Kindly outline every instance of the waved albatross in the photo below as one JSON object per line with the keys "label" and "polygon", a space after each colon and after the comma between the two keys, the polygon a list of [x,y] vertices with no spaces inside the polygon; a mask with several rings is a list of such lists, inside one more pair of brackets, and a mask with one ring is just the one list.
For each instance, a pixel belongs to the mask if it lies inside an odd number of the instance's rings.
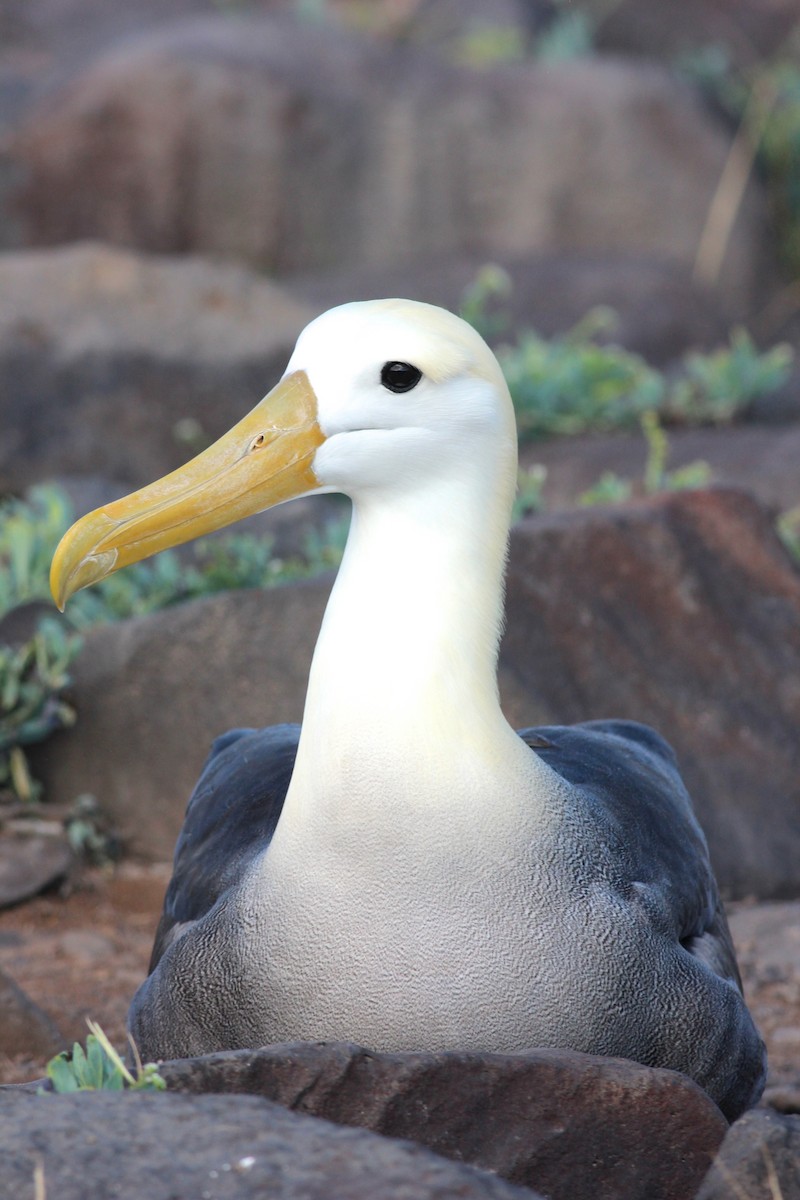
{"label": "waved albatross", "polygon": [[[496,676],[507,538],[516,479],[516,434],[510,395],[495,357],[477,333],[449,312],[412,301],[388,300],[341,305],[313,321],[301,335],[282,380],[253,410],[206,452],[157,483],[85,516],[66,534],[53,561],[52,582],[56,603],[127,564],[298,495],[336,490],[353,498],[352,527],[313,658],[302,725],[232,732],[217,740],[188,807],[148,976],[131,1003],[130,1028],[145,1058],[171,1058],[291,1040],[349,1040],[380,1050],[518,1051],[533,1046],[565,1047],[679,1070],[694,1078],[732,1119],[757,1099],[763,1085],[764,1049],[743,1000],[734,952],[699,825],[668,745],[647,727],[621,720],[514,732],[500,712]],[[253,631],[253,654],[270,634]]]}

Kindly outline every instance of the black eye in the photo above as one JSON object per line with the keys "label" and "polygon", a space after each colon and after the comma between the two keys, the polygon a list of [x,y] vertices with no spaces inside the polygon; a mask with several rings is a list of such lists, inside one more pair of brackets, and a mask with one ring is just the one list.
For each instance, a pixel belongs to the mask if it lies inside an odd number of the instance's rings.
{"label": "black eye", "polygon": [[393,393],[402,393],[407,392],[414,388],[422,377],[421,371],[409,363],[397,361],[384,363],[381,372],[381,384]]}

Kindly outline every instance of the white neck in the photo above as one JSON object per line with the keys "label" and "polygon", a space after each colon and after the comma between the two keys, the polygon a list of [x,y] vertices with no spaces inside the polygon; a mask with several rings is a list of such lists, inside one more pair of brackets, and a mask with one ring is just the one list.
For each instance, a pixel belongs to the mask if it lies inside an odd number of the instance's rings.
{"label": "white neck", "polygon": [[326,836],[356,823],[359,837],[369,841],[381,838],[387,822],[414,822],[467,817],[473,805],[505,805],[517,809],[522,794],[530,796],[530,782],[552,792],[552,772],[528,750],[507,723],[500,710],[496,678],[497,650],[502,618],[502,588],[511,489],[502,485],[497,496],[483,487],[454,485],[452,481],[400,494],[357,497],[345,556],[328,606],[312,664],[302,734],[295,770],[274,845],[290,832],[301,837]]}

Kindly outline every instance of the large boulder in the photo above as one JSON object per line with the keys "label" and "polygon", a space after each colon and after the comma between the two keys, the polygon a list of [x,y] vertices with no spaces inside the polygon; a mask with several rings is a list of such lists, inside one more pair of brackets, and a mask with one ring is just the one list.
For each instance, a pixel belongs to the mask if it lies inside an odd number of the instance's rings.
{"label": "large boulder", "polygon": [[79,473],[109,476],[123,489],[141,485],[179,465],[197,448],[176,436],[188,417],[195,441],[216,438],[255,404],[282,373],[299,332],[314,314],[308,307],[245,270],[192,258],[181,260],[154,258],[97,245],[82,245],[53,251],[9,253],[0,257],[0,492],[56,475]]}
{"label": "large boulder", "polygon": [[719,882],[730,895],[795,896],[800,890],[800,576],[777,538],[769,515],[746,493],[722,489],[671,494],[611,509],[590,509],[529,519],[513,531],[507,597],[508,626],[501,657],[529,705],[509,704],[512,721],[521,724],[532,711],[563,723],[611,716],[637,719],[657,727],[672,744],[708,839]]}
{"label": "large boulder", "polygon": [[[281,273],[341,264],[386,263],[468,248],[481,253],[575,250],[645,252],[691,267],[731,140],[691,91],[658,67],[588,59],[548,67],[521,65],[477,71],[453,66],[414,47],[363,38],[324,23],[303,24],[278,15],[184,22],[110,51],[43,103],[16,138],[12,159],[22,174],[20,213],[31,245],[94,237],[160,252],[197,251],[232,255]],[[729,241],[720,282],[733,305],[749,300],[760,269],[766,210],[757,184],[750,183]]]}
{"label": "large boulder", "polygon": [[7,833],[3,831],[0,835],[0,908],[13,906],[64,880],[74,865],[74,854],[65,836],[54,836],[35,833]]}
{"label": "large boulder", "polygon": [[[729,894],[779,897],[800,892],[800,827],[797,819],[800,748],[800,578],[777,539],[769,515],[744,493],[723,490],[669,495],[612,509],[592,509],[527,519],[513,532],[508,585],[508,626],[501,652],[501,688],[507,713],[516,726],[618,716],[651,722],[673,742],[707,835],[719,880]],[[113,815],[132,849],[150,858],[169,858],[189,792],[213,736],[229,728],[301,719],[308,667],[331,582],[323,579],[270,591],[229,593],[89,633],[75,667],[74,698],[79,714],[77,726],[31,749],[32,764],[54,799],[69,801],[82,792],[93,792]]]}
{"label": "large boulder", "polygon": [[593,1057],[568,1051],[540,1049],[516,1055],[448,1053],[375,1053],[353,1045],[303,1043],[211,1055],[164,1064],[162,1072],[170,1089],[195,1093],[252,1093],[327,1120],[417,1142],[446,1157],[467,1162],[560,1200],[597,1200],[602,1197],[635,1200],[682,1200],[693,1195],[728,1129],[724,1117],[703,1092],[684,1076],[618,1059]]}
{"label": "large boulder", "polygon": [[253,1096],[190,1096],[144,1093],[87,1093],[39,1096],[6,1088],[0,1092],[0,1200],[19,1200],[24,1196],[56,1196],[61,1200],[140,1200],[173,1200],[177,1197],[203,1197],[218,1200],[369,1200],[534,1200],[534,1194],[476,1169],[450,1162],[424,1148],[288,1112],[278,1105]]}

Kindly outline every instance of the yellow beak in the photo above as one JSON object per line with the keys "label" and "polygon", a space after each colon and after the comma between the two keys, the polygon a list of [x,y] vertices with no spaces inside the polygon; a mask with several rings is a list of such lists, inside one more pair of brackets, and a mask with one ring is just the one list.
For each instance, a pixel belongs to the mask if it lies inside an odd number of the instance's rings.
{"label": "yellow beak", "polygon": [[317,399],[304,371],[286,376],[255,408],[225,435],[190,462],[151,485],[86,515],[69,529],[58,545],[51,568],[51,592],[61,611],[72,594],[127,565],[230,524],[241,518],[320,487],[311,465],[318,446],[325,440],[317,419]]}

